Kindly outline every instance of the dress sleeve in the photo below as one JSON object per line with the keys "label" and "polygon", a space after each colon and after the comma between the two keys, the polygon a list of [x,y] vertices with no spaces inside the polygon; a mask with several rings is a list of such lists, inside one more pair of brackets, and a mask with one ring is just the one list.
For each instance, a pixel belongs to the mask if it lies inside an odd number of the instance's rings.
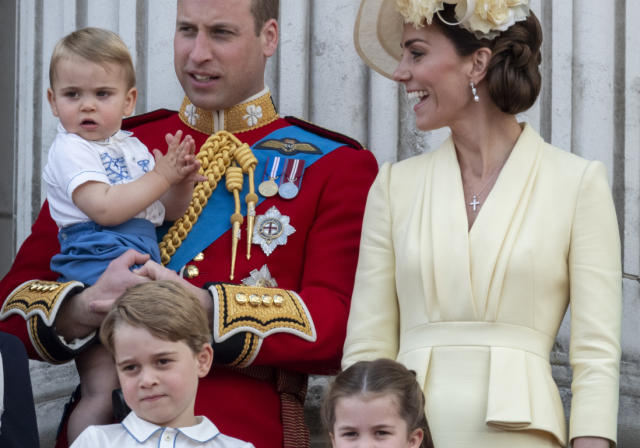
{"label": "dress sleeve", "polygon": [[619,377],[621,316],[621,260],[619,234],[614,206],[606,176],[604,165],[599,162],[590,162],[582,179],[573,222],[569,258],[571,325],[570,360],[573,369],[572,396],[570,424],[570,439],[583,436],[604,437],[616,443]]}
{"label": "dress sleeve", "polygon": [[392,223],[390,205],[390,188],[391,166],[386,163],[381,169],[368,195],[363,225],[359,258],[342,362],[342,367],[346,368],[359,360],[371,360],[382,357],[395,359],[398,351],[398,335],[399,321],[395,277],[396,266],[392,235]]}
{"label": "dress sleeve", "polygon": [[70,200],[75,189],[86,182],[93,181],[109,184],[110,183],[101,160],[100,154],[86,141],[75,135],[65,135],[63,139],[57,140],[51,149],[44,175],[45,179],[49,184],[55,183]]}

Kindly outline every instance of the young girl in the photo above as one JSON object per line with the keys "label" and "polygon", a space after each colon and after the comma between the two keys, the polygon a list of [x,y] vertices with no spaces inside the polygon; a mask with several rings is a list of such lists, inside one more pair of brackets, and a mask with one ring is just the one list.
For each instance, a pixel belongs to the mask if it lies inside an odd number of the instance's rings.
{"label": "young girl", "polygon": [[[155,229],[164,219],[175,220],[183,214],[190,201],[199,166],[194,156],[195,144],[189,135],[181,142],[181,132],[166,135],[168,150],[166,156],[154,149],[155,158],[132,133],[120,130],[123,117],[133,113],[136,101],[135,74],[130,54],[125,44],[114,32],[96,28],[84,28],[68,35],[58,42],[54,49],[50,64],[50,85],[47,95],[53,114],[60,119],[57,135],[48,153],[48,162],[43,173],[51,215],[59,227],[60,252],[52,258],[51,269],[60,274],[60,281],[80,281],[87,285],[93,284],[111,261],[129,249],[134,249],[158,262],[160,258]],[[94,346],[76,358],[81,381],[82,398],[70,416],[68,433],[70,442],[89,424],[103,424],[112,422],[111,392],[118,384],[112,360],[103,348]]]}
{"label": "young girl", "polygon": [[382,448],[434,448],[425,415],[425,402],[423,393],[415,378],[415,373],[407,369],[401,364],[389,359],[380,359],[373,361],[359,361],[338,375],[331,386],[323,404],[322,413],[323,421],[329,432],[333,448],[339,448],[361,446],[374,446]]}

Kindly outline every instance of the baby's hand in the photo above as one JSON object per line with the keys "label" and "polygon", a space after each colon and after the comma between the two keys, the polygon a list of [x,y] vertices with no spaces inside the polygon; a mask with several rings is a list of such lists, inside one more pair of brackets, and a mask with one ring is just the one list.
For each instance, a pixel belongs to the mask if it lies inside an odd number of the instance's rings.
{"label": "baby's hand", "polygon": [[154,170],[165,178],[171,186],[187,179],[191,181],[198,181],[203,180],[203,176],[199,176],[200,163],[195,156],[195,143],[192,137],[188,134],[181,142],[182,131],[178,130],[175,135],[169,133],[165,135],[165,139],[168,145],[167,153],[164,155],[158,150],[154,148],[153,153],[156,160],[156,165]]}

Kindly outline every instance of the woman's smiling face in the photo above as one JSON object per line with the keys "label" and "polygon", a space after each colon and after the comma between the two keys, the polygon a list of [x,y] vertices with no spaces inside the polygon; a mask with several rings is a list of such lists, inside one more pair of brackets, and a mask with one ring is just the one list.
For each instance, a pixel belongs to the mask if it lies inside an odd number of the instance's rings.
{"label": "woman's smiling face", "polygon": [[471,56],[464,57],[458,54],[454,45],[439,29],[437,25],[428,25],[417,29],[408,23],[404,28],[402,40],[402,56],[394,75],[395,80],[404,84],[410,101],[415,104],[416,124],[417,128],[424,131],[432,130],[453,124],[464,115],[466,109],[473,100],[469,86],[470,76],[473,66]]}

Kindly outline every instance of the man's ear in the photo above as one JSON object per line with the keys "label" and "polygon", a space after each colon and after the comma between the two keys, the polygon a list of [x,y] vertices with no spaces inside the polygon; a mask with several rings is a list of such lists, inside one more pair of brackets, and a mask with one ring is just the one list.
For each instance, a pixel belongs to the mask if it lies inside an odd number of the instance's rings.
{"label": "man's ear", "polygon": [[269,19],[264,24],[261,31],[260,36],[262,42],[263,52],[264,56],[267,58],[273,55],[276,51],[279,39],[278,26],[278,22],[274,19]]}
{"label": "man's ear", "polygon": [[205,377],[208,373],[211,367],[213,359],[213,351],[212,347],[210,343],[204,343],[199,353],[196,354],[196,358],[198,363],[198,377],[201,378]]}
{"label": "man's ear", "polygon": [[49,103],[52,112],[55,117],[58,117],[58,110],[57,110],[55,94],[51,88],[47,88],[47,99]]}
{"label": "man's ear", "polygon": [[132,87],[126,94],[125,99],[125,103],[123,113],[124,116],[128,116],[132,115],[135,109],[137,98],[138,93],[136,87]]}
{"label": "man's ear", "polygon": [[470,80],[477,84],[486,76],[491,59],[492,55],[492,51],[487,47],[482,47],[474,51],[470,56],[472,64],[470,69],[469,76]]}

